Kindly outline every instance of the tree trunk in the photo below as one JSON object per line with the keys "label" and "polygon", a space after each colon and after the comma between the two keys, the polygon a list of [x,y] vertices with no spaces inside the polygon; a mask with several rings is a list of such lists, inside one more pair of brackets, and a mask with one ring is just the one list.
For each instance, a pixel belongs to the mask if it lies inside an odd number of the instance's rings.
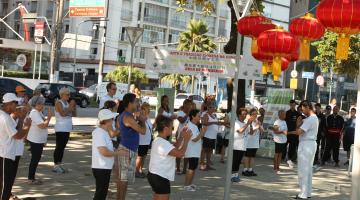
{"label": "tree trunk", "polygon": [[[228,42],[224,47],[224,52],[227,54],[236,54],[236,46],[238,33],[237,30],[237,20],[234,8],[231,1],[228,1],[228,5],[231,10],[231,30],[230,37]],[[245,107],[245,88],[246,83],[244,79],[239,79],[238,82],[237,103],[237,107],[236,109],[240,107]],[[230,112],[232,107],[232,99],[233,83],[234,79],[228,79],[227,87],[228,103],[228,112]],[[241,54],[243,54],[243,49],[242,51],[243,43],[243,38],[242,36],[241,45]]]}

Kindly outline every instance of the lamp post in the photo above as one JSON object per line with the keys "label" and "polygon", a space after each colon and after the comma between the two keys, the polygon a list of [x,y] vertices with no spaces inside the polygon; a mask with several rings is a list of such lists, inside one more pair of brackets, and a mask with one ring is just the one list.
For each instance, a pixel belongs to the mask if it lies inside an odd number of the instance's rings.
{"label": "lamp post", "polygon": [[128,77],[128,92],[130,92],[131,77],[133,65],[133,52],[136,44],[140,38],[143,33],[144,29],[143,28],[135,27],[125,27],[126,32],[131,46],[131,53],[129,70]]}
{"label": "lamp post", "polygon": [[75,87],[75,76],[76,70],[77,54],[77,46],[78,34],[79,26],[84,23],[87,22],[95,22],[108,21],[108,19],[87,19],[89,20],[84,20],[79,23],[76,25],[75,42],[73,63],[72,66],[73,64],[73,80],[72,80]]}

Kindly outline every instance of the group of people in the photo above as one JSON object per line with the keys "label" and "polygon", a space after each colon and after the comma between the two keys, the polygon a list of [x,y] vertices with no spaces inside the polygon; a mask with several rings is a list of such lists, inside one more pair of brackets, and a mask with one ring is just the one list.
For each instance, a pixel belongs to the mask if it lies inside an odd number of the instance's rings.
{"label": "group of people", "polygon": [[[43,150],[47,143],[49,122],[54,115],[54,111],[49,107],[45,106],[45,99],[38,90],[35,90],[31,99],[26,98],[25,89],[21,86],[16,86],[16,93],[5,93],[2,100],[2,107],[0,111],[0,177],[1,181],[0,188],[0,194],[1,200],[19,199],[11,193],[12,188],[15,181],[20,159],[24,152],[25,146],[25,142],[29,142],[31,158],[28,170],[28,184],[35,185],[39,185],[43,182],[36,177],[37,168],[42,156]],[[56,173],[65,173],[66,170],[62,163],[65,148],[69,139],[70,133],[72,129],[72,117],[76,115],[76,102],[70,99],[70,91],[66,88],[60,89],[60,99],[55,102],[55,114],[56,122],[55,126],[56,138],[56,145],[53,156],[54,167],[52,171]]]}

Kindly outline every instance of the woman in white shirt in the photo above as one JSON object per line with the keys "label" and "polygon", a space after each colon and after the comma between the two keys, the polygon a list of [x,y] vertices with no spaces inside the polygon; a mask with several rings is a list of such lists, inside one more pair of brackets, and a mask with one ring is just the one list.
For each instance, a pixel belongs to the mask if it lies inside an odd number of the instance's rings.
{"label": "woman in white shirt", "polygon": [[35,179],[35,174],[37,167],[42,155],[44,145],[47,141],[48,133],[48,126],[50,121],[53,114],[51,108],[48,108],[47,118],[44,116],[42,112],[44,108],[45,98],[40,96],[36,96],[32,101],[32,109],[28,117],[32,120],[32,123],[30,129],[28,133],[27,139],[30,143],[31,155],[31,159],[29,167],[28,178],[28,184],[43,184],[40,180]]}
{"label": "woman in white shirt", "polygon": [[251,120],[249,120],[245,122],[247,114],[247,110],[244,108],[240,108],[237,112],[238,120],[235,121],[234,135],[233,154],[232,172],[232,176],[231,181],[237,183],[235,182],[240,182],[239,170],[242,159],[246,151],[247,136],[252,131],[251,128],[250,130]]}
{"label": "woman in white shirt", "polygon": [[247,143],[245,155],[244,165],[245,167],[242,173],[245,176],[257,176],[253,169],[254,164],[254,160],[256,156],[256,153],[259,147],[260,139],[260,133],[262,128],[261,124],[257,119],[257,110],[255,109],[251,109],[249,113],[251,117],[247,120],[251,122],[250,129],[252,130],[249,134],[247,138]]}
{"label": "woman in white shirt", "polygon": [[145,135],[140,134],[139,141],[138,153],[136,161],[136,171],[135,176],[138,178],[145,178],[146,176],[143,172],[144,161],[145,161],[151,141],[153,133],[153,127],[149,116],[150,112],[150,104],[144,102],[141,106],[141,115],[146,117],[147,118],[145,122],[146,127],[146,131]]}
{"label": "woman in white shirt", "polygon": [[158,116],[162,115],[163,116],[173,119],[176,119],[176,115],[172,114],[170,110],[169,103],[169,97],[167,95],[163,95],[161,98],[161,104],[159,109],[158,110]]}
{"label": "woman in white shirt", "polygon": [[151,151],[149,168],[149,172],[147,177],[153,191],[153,200],[168,200],[170,197],[171,188],[170,190],[170,181],[174,181],[175,175],[175,158],[179,157],[183,157],[187,148],[189,140],[191,139],[191,134],[189,129],[185,128],[182,129],[180,138],[175,145],[171,144],[167,139],[172,133],[173,125],[173,120],[169,118],[163,116],[159,116],[156,129],[159,133],[158,137],[153,141]]}
{"label": "woman in white shirt", "polygon": [[275,143],[274,165],[274,170],[278,175],[280,172],[280,165],[282,157],[282,153],[285,150],[287,141],[287,130],[288,132],[286,121],[285,122],[286,117],[286,113],[284,110],[280,110],[279,109],[278,114],[279,119],[276,120],[273,127],[269,127],[269,129],[273,131],[273,139]]}
{"label": "woman in white shirt", "polygon": [[206,127],[202,127],[200,131],[199,129],[200,119],[200,111],[198,110],[192,110],[189,114],[189,123],[187,124],[187,128],[191,131],[192,135],[191,139],[189,143],[185,154],[185,158],[188,160],[188,164],[189,166],[187,171],[186,172],[185,183],[184,190],[187,191],[192,191],[191,192],[196,190],[196,185],[192,184],[195,173],[196,168],[197,169],[201,152],[202,144],[202,139],[206,131]]}
{"label": "woman in white shirt", "polygon": [[69,89],[64,87],[65,88],[61,88],[59,92],[60,98],[55,104],[55,114],[56,122],[55,127],[56,141],[56,145],[54,153],[54,165],[53,172],[58,173],[65,173],[66,171],[62,165],[62,161],[65,149],[69,139],[72,128],[72,117],[76,116],[76,104],[75,100],[70,100],[70,93]]}
{"label": "woman in white shirt", "polygon": [[122,153],[118,151],[114,151],[113,144],[111,138],[111,132],[113,132],[113,122],[114,118],[119,114],[115,113],[108,109],[101,109],[98,115],[99,125],[92,133],[92,171],[96,181],[96,189],[93,200],[105,200],[107,195],[109,185],[110,177],[114,162],[114,157]]}

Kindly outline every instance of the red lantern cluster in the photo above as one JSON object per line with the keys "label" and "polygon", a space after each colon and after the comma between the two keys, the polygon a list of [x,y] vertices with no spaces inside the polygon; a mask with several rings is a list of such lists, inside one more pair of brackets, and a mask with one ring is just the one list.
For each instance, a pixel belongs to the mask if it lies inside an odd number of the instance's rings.
{"label": "red lantern cluster", "polygon": [[350,35],[360,33],[360,0],[321,0],[317,8],[316,15],[319,21],[329,30],[334,32],[338,34],[339,36],[337,43],[336,58],[340,60],[347,59],[348,55],[350,39]]}
{"label": "red lantern cluster", "polygon": [[290,32],[297,36],[298,36],[301,41],[300,52],[300,59],[303,60],[309,60],[310,58],[310,44],[309,44],[312,40],[316,40],[321,38],[324,34],[325,30],[324,26],[315,18],[310,13],[306,13],[305,16],[292,20],[289,27]]}

